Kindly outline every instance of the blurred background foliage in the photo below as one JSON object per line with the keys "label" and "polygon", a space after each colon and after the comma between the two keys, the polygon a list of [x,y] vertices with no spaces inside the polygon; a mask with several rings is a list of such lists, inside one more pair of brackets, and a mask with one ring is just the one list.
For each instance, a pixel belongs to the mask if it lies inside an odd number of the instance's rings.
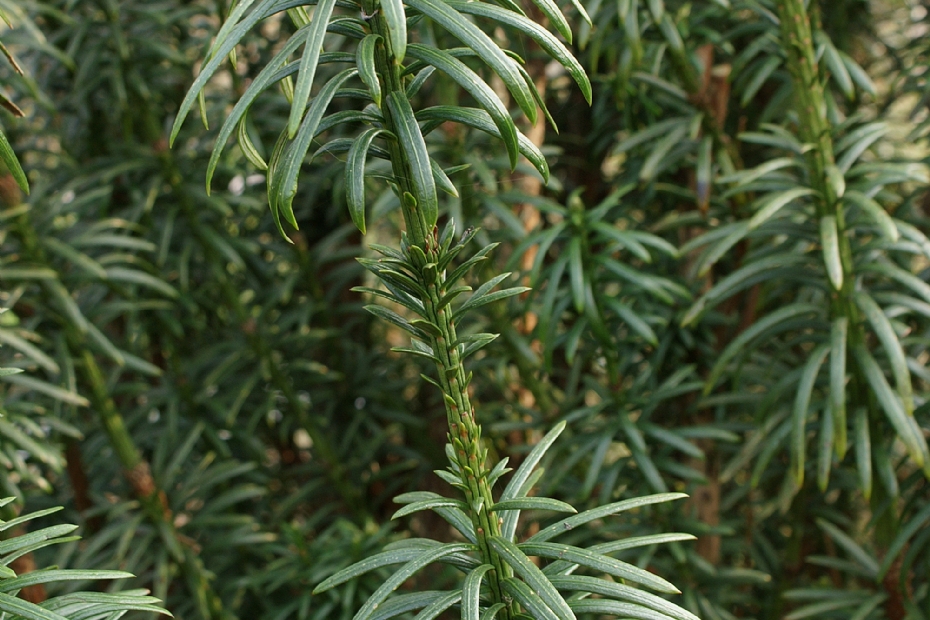
{"label": "blurred background foliage", "polygon": [[[443,213],[480,228],[479,241],[502,243],[493,260],[535,290],[484,309],[479,321],[503,336],[472,361],[473,388],[492,451],[517,462],[556,420],[570,422],[542,477],[542,492],[581,507],[662,491],[685,491],[692,499],[575,534],[587,544],[659,531],[690,531],[700,539],[626,557],[681,586],[684,606],[707,620],[738,618],[930,619],[930,400],[930,204],[927,139],[930,129],[930,15],[913,0],[835,0],[809,3],[816,66],[804,78],[785,3],[767,0],[585,0],[590,27],[565,3],[577,31],[573,45],[596,87],[590,112],[565,71],[537,59],[530,41],[510,42],[547,100],[558,133],[540,123],[523,131],[548,154],[553,177],[546,185],[526,161],[512,174],[500,148],[479,132],[442,125],[429,135],[430,152],[446,166],[469,164],[456,177],[461,196],[446,198]],[[371,243],[396,236],[399,215],[391,192],[372,196],[369,232],[359,236],[345,209],[342,161],[323,157],[304,167],[294,208],[301,231],[281,240],[265,207],[264,175],[238,147],[225,150],[208,193],[203,182],[215,135],[188,123],[170,151],[166,134],[206,48],[231,8],[225,0],[0,0],[3,45],[15,62],[0,59],[2,127],[25,173],[6,155],[0,193],[0,363],[26,372],[0,377],[2,492],[19,500],[2,508],[6,520],[22,510],[64,505],[63,520],[81,524],[82,540],[36,551],[38,564],[128,571],[138,576],[99,588],[149,588],[177,618],[349,618],[380,582],[378,574],[314,597],[311,589],[337,570],[412,532],[448,541],[447,525],[427,515],[392,523],[392,496],[411,489],[444,492],[430,472],[444,466],[445,421],[439,395],[422,387],[416,362],[389,352],[404,340],[361,310],[367,299],[351,287],[370,282],[356,261]],[[205,119],[213,129],[294,29],[281,12],[260,23],[206,93]],[[240,131],[264,155],[287,122],[289,101],[281,92],[260,97]],[[424,105],[468,103],[442,78],[420,92]],[[807,96],[820,90],[827,126],[797,102]],[[416,36],[453,48],[447,34],[422,26]]]}

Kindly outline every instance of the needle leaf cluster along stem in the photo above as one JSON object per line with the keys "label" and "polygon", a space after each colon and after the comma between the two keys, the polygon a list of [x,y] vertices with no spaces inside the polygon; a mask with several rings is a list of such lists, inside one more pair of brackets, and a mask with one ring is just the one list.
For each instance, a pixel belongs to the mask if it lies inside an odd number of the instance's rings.
{"label": "needle leaf cluster along stem", "polygon": [[[484,564],[492,566],[495,570],[490,580],[494,604],[505,600],[501,582],[513,574],[489,543],[491,537],[500,537],[500,522],[491,509],[493,498],[488,480],[487,451],[481,448],[481,433],[468,392],[469,379],[463,367],[465,344],[458,342],[449,295],[456,282],[449,282],[444,268],[451,260],[450,244],[455,231],[451,222],[441,244],[436,227],[438,200],[431,173],[426,147],[400,79],[397,57],[387,17],[391,11],[377,12],[372,20],[372,29],[387,44],[376,46],[375,59],[380,74],[387,77],[383,89],[386,94],[382,112],[386,129],[398,137],[391,162],[398,183],[405,223],[408,231],[407,247],[401,247],[407,260],[405,266],[418,281],[424,317],[414,326],[424,331],[435,361],[446,410],[450,442],[458,475],[465,483],[462,487]],[[506,290],[511,296],[528,290],[522,286]],[[513,612],[512,606],[506,604],[501,617],[509,618]],[[369,263],[369,268],[384,279],[379,266]],[[467,233],[462,242],[473,235]]]}
{"label": "needle leaf cluster along stem", "polygon": [[[836,167],[833,142],[827,117],[824,85],[818,71],[810,20],[802,1],[788,0],[778,4],[782,41],[788,57],[788,68],[794,85],[795,105],[799,120],[799,134],[803,142],[815,145],[805,156],[811,185],[815,191],[814,204],[816,217],[820,220],[820,229],[825,261],[833,289],[830,306],[830,317],[835,324],[834,333],[841,331],[844,337],[831,348],[835,366],[846,366],[847,342],[861,344],[865,339],[856,304],[853,299],[855,279],[850,241],[846,231],[844,213],[840,202],[844,183],[835,182],[836,175],[843,179]],[[846,388],[842,387],[831,394],[831,414],[835,429],[837,456],[843,458],[846,448]],[[795,448],[792,469],[799,485],[803,479],[803,451]],[[843,385],[845,376],[833,382]],[[841,354],[842,360],[836,359]]]}
{"label": "needle leaf cluster along stem", "polygon": [[[425,136],[442,122],[456,122],[495,136],[503,142],[512,168],[523,153],[545,180],[549,169],[539,149],[518,130],[505,104],[482,76],[458,58],[474,55],[497,75],[531,123],[545,103],[519,58],[500,47],[465,14],[496,22],[532,39],[567,70],[590,103],[591,83],[565,45],[511,3],[504,7],[478,2],[460,3],[441,0],[321,1],[311,18],[301,6],[287,9],[298,31],[245,92],[225,122],[211,161],[216,162],[225,142],[259,93],[279,81],[292,104],[290,119],[266,164],[257,158],[254,164],[267,167],[269,202],[276,224],[298,224],[293,207],[299,173],[313,140],[322,140],[327,128],[350,120],[367,126],[354,142],[336,137],[310,156],[347,151],[346,182],[349,214],[358,228],[365,233],[365,161],[368,153],[388,158],[392,173],[388,179],[400,205],[405,227],[398,248],[372,245],[381,257],[359,259],[385,288],[356,287],[355,291],[389,301],[406,310],[404,315],[377,303],[365,307],[373,314],[410,334],[412,346],[395,349],[432,361],[437,378],[423,377],[442,392],[447,418],[449,468],[436,474],[461,492],[463,501],[424,492],[407,493],[394,499],[402,505],[395,518],[430,509],[450,523],[467,542],[446,544],[414,538],[392,544],[382,553],[337,572],[315,588],[318,593],[385,565],[402,564],[357,612],[355,619],[390,618],[419,608],[418,620],[430,620],[457,604],[466,620],[485,618],[574,620],[574,610],[589,611],[578,598],[559,591],[596,593],[624,601],[615,604],[650,618],[659,612],[683,620],[697,620],[693,614],[658,597],[629,589],[607,587],[594,577],[589,581],[557,580],[583,566],[662,592],[678,592],[671,583],[595,549],[588,550],[549,541],[574,527],[630,509],[685,497],[678,493],[666,493],[612,504],[563,519],[520,545],[516,539],[520,511],[527,509],[575,513],[571,505],[549,498],[527,496],[544,471],[536,468],[566,425],[561,423],[542,439],[514,473],[497,501],[493,493],[494,484],[508,471],[506,458],[491,468],[469,392],[471,377],[463,364],[469,356],[496,339],[496,334],[480,333],[459,337],[456,326],[471,310],[530,290],[521,286],[497,289],[511,274],[495,275],[475,289],[462,283],[472,267],[487,259],[496,244],[488,245],[456,264],[477,232],[469,227],[458,237],[453,220],[439,230],[439,189],[458,194],[447,173],[431,158]],[[212,74],[250,27],[281,9],[277,1],[262,0],[246,11],[244,0],[230,13],[238,24],[224,26],[210,50],[201,72],[182,105],[172,133],[172,140]],[[474,97],[480,109],[440,105],[418,113],[411,100],[437,69]],[[464,570],[463,584],[454,591],[391,595],[410,576],[433,562],[445,562]],[[408,41],[408,29],[425,20],[433,21],[466,46],[450,50]],[[365,90],[353,89],[353,97],[367,94],[369,102],[363,111],[325,114],[329,103],[352,79],[359,79]],[[326,51],[324,35],[329,30],[360,41],[355,55]],[[357,67],[336,73],[311,97],[311,83],[324,63],[353,61]],[[631,547],[669,541],[667,535],[638,537]],[[567,558],[541,570],[529,557]],[[288,59],[305,42],[300,63]],[[359,17],[341,15],[334,7],[354,10]],[[290,81],[294,66],[299,68],[295,87]]]}
{"label": "needle leaf cluster along stem", "polygon": [[[930,478],[930,449],[914,418],[913,390],[903,348],[885,313],[866,290],[861,290],[861,270],[854,258],[853,240],[857,232],[846,224],[846,207],[853,207],[868,213],[879,225],[883,234],[891,243],[898,240],[899,232],[894,222],[881,206],[852,184],[848,192],[846,174],[854,160],[837,162],[823,79],[819,73],[811,20],[803,0],[786,0],[778,4],[782,43],[787,53],[787,66],[793,82],[799,134],[802,141],[812,146],[805,156],[815,215],[818,220],[824,266],[830,285],[831,343],[823,350],[830,353],[830,386],[829,413],[834,436],[832,442],[838,459],[844,458],[847,444],[847,401],[868,409],[871,433],[878,437],[886,435],[880,418],[885,417],[908,450],[911,459]],[[792,454],[792,470],[799,487],[804,477],[803,428],[811,392],[822,362],[818,362],[810,362],[805,369],[795,408],[794,443]],[[869,349],[867,333],[870,329],[886,354],[896,389],[892,388]],[[880,505],[898,492],[894,489],[880,488],[872,500]],[[863,476],[862,490],[867,498],[872,495],[871,476]],[[880,527],[889,539],[897,525],[888,522]],[[851,375],[848,389],[845,384],[847,369]],[[826,477],[820,476],[821,487],[825,489]]]}

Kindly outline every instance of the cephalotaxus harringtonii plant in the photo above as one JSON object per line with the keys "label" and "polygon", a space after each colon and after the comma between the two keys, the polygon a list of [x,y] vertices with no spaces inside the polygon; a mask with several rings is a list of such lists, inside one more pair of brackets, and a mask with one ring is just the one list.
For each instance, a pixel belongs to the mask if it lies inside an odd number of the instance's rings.
{"label": "cephalotaxus harringtonii plant", "polygon": [[[0,520],[0,535],[4,538],[0,544],[0,616],[14,620],[23,619],[63,620],[69,618],[79,618],[83,620],[99,620],[119,617],[132,610],[171,615],[160,607],[161,600],[150,596],[147,590],[131,590],[110,593],[78,591],[48,598],[43,595],[41,602],[33,602],[24,591],[38,587],[44,592],[45,584],[114,580],[134,577],[131,573],[111,570],[83,570],[52,568],[37,570],[24,570],[16,561],[52,545],[74,541],[80,538],[68,535],[77,529],[76,525],[60,524],[42,528],[28,533],[22,531],[23,526],[31,521],[59,511],[60,506]],[[0,367],[0,378],[24,372],[21,368]],[[0,498],[0,511],[7,512],[15,497]],[[40,451],[47,452],[47,447],[35,445]],[[0,401],[0,415],[4,414],[2,401]],[[0,309],[1,315],[7,309]]]}
{"label": "cephalotaxus harringtonii plant", "polygon": [[[60,523],[28,533],[15,534],[0,543],[0,611],[4,617],[13,620],[25,619],[62,620],[66,619],[99,620],[118,618],[131,610],[171,616],[160,607],[161,601],[148,595],[147,590],[130,590],[119,592],[75,591],[45,599],[38,604],[25,599],[22,594],[24,589],[71,581],[94,582],[133,577],[129,572],[108,570],[82,570],[51,568],[18,574],[13,568],[17,559],[46,547],[75,540],[80,537],[69,536],[78,526]],[[0,532],[13,531],[32,520],[57,512],[62,508],[51,508],[0,521]],[[12,502],[14,497],[0,499],[0,510]],[[0,369],[1,376],[11,369]]]}
{"label": "cephalotaxus harringtonii plant", "polygon": [[[532,19],[512,0],[491,3],[456,0],[318,0],[243,0],[235,5],[212,45],[198,77],[179,111],[172,138],[209,81],[248,30],[264,19],[286,10],[297,30],[267,66],[257,75],[222,125],[208,171],[208,184],[227,140],[237,129],[240,146],[252,163],[267,172],[268,199],[274,219],[283,235],[282,219],[297,227],[293,206],[300,171],[313,141],[324,142],[310,160],[324,153],[347,153],[346,192],[351,218],[365,232],[365,162],[368,154],[388,159],[393,172],[388,180],[400,203],[406,229],[398,248],[373,246],[382,258],[361,262],[380,279],[386,290],[360,289],[406,308],[407,317],[380,305],[367,306],[370,311],[412,335],[412,346],[402,350],[434,362],[439,375],[432,382],[443,394],[447,413],[449,469],[436,474],[463,493],[464,499],[451,499],[427,492],[408,493],[395,499],[405,505],[394,517],[431,509],[449,522],[465,540],[446,544],[426,539],[405,539],[379,554],[335,574],[317,587],[318,593],[385,565],[402,565],[368,600],[354,618],[390,618],[419,609],[418,619],[434,618],[457,604],[463,618],[511,618],[570,619],[578,612],[641,618],[696,620],[692,614],[657,596],[602,577],[608,575],[665,593],[678,592],[671,583],[645,570],[614,558],[609,554],[638,546],[693,538],[682,534],[650,536],[582,548],[550,541],[582,524],[634,508],[679,498],[683,494],[662,494],[622,501],[565,518],[517,544],[517,524],[521,509],[539,509],[576,513],[571,506],[558,500],[527,495],[543,473],[535,467],[564,428],[564,422],[545,436],[522,463],[496,501],[492,492],[495,482],[508,472],[506,458],[490,468],[468,389],[470,379],[463,360],[496,338],[488,333],[459,337],[455,326],[469,310],[526,291],[522,286],[493,291],[509,274],[499,274],[477,288],[463,304],[454,301],[472,288],[461,283],[471,267],[486,259],[494,246],[487,246],[459,264],[452,263],[477,233],[470,227],[458,240],[451,220],[439,233],[437,188],[457,194],[447,174],[430,157],[424,136],[444,122],[459,123],[501,138],[513,168],[522,153],[546,179],[549,167],[539,149],[519,132],[504,102],[480,75],[461,59],[476,57],[493,71],[531,123],[545,104],[517,56],[504,49],[475,25],[475,21],[506,27],[528,37],[566,69],[590,101],[591,89],[587,76],[563,43]],[[250,140],[243,121],[250,106],[264,90],[279,84],[291,103],[290,119],[266,163]],[[437,69],[467,91],[480,107],[434,106],[415,112],[410,100]],[[388,597],[413,574],[435,561],[453,565],[465,574],[461,586],[450,591],[427,591]],[[463,42],[463,47],[447,50],[408,40],[408,30],[431,22]],[[571,28],[553,0],[536,0],[536,7],[568,42]],[[346,96],[368,100],[363,110],[326,113],[332,99]],[[327,33],[358,41],[355,53],[324,51]],[[314,77],[321,65],[341,62],[351,66],[334,74],[311,96]],[[348,122],[365,127],[356,137],[326,140],[327,130]],[[555,560],[540,569],[530,556]],[[582,565],[598,577],[572,575]],[[347,87],[356,78],[365,88]],[[304,9],[315,4],[312,17]],[[291,58],[302,47],[300,60]]]}

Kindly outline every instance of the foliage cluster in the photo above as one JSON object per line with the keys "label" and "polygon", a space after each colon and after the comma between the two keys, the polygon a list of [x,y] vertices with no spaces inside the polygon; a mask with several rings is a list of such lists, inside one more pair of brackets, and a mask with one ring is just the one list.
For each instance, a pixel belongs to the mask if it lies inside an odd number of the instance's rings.
{"label": "foliage cluster", "polygon": [[[930,241],[928,237],[928,11],[905,0],[653,0],[583,1],[335,0],[0,0],[11,28],[3,32],[0,105],[22,117],[2,116],[0,195],[0,365],[25,371],[3,376],[0,445],[5,526],[26,524],[18,512],[64,505],[66,518],[82,524],[84,540],[52,546],[0,543],[36,565],[67,564],[78,571],[0,572],[0,606],[22,585],[44,584],[45,610],[76,603],[115,606],[70,614],[154,613],[159,600],[177,618],[657,618],[839,618],[913,620],[930,617]],[[73,593],[69,586],[111,591],[111,596]],[[14,617],[55,617],[4,607]],[[198,110],[209,132],[184,119]]]}

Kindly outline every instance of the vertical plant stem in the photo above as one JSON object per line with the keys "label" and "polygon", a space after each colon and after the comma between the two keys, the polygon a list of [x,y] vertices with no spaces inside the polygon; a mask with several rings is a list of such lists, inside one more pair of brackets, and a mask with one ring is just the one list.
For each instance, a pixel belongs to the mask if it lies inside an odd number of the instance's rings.
{"label": "vertical plant stem", "polygon": [[[811,22],[802,0],[782,0],[778,5],[783,44],[788,56],[788,66],[793,81],[801,141],[815,145],[806,155],[811,186],[817,193],[814,199],[818,218],[833,216],[836,222],[843,276],[843,282],[839,290],[834,293],[831,300],[831,319],[846,317],[849,321],[849,351],[865,342],[865,331],[854,298],[855,274],[849,237],[846,233],[844,213],[835,185],[830,178],[839,174],[835,167],[834,147],[827,115],[823,81],[819,76],[813,40]],[[899,518],[893,500],[880,482],[872,491],[871,502],[874,511],[881,507],[882,513],[875,525],[875,540],[880,548],[887,548],[899,529]],[[876,410],[875,400],[863,388],[866,382],[859,375],[858,364],[848,363],[854,374],[850,387],[853,402],[871,404],[870,411]],[[896,587],[888,593],[892,599],[899,595]],[[881,429],[873,428],[873,437],[881,437]],[[899,615],[892,615],[888,617],[904,617]],[[873,417],[872,426],[877,426]]]}
{"label": "vertical plant stem", "polygon": [[[844,213],[836,185],[830,180],[840,174],[836,168],[831,128],[826,116],[826,104],[823,81],[819,76],[810,21],[802,0],[785,0],[778,4],[783,46],[788,54],[788,66],[792,79],[801,140],[814,146],[806,155],[808,174],[812,188],[817,192],[813,199],[817,218],[831,217],[835,218],[843,280],[839,290],[832,293],[830,309],[831,320],[844,317],[849,320],[847,367],[857,372],[850,353],[856,346],[865,342],[865,331],[854,299],[855,274],[850,240],[846,229]],[[867,402],[861,387],[865,382],[853,380],[850,384],[854,402]]]}
{"label": "vertical plant stem", "polygon": [[842,287],[834,297],[832,306],[833,316],[846,316],[850,321],[850,336],[854,343],[862,340],[862,330],[857,309],[853,300],[854,277],[851,246],[846,231],[845,220],[836,187],[829,179],[835,168],[834,148],[829,123],[826,116],[826,103],[823,82],[819,75],[810,21],[802,0],[784,0],[778,3],[783,46],[788,54],[788,68],[793,81],[796,109],[799,119],[798,129],[801,140],[814,146],[806,155],[811,186],[817,193],[814,199],[817,217],[835,216],[840,248],[840,254],[844,278]]}
{"label": "vertical plant stem", "polygon": [[[504,596],[501,582],[512,575],[512,570],[490,545],[490,538],[501,534],[501,521],[490,508],[494,502],[487,476],[487,450],[481,448],[481,432],[468,391],[469,380],[460,357],[452,310],[449,305],[440,308],[440,301],[445,293],[445,273],[437,271],[435,264],[439,256],[436,228],[427,223],[424,213],[404,199],[407,193],[421,200],[412,184],[409,157],[398,140],[389,141],[392,168],[402,208],[409,243],[421,249],[425,263],[419,266],[421,283],[429,293],[421,299],[427,320],[438,328],[438,333],[431,336],[428,343],[438,361],[439,385],[443,393],[449,430],[449,438],[454,450],[454,456],[466,485],[464,491],[482,559],[495,568],[489,579],[493,601],[508,604],[499,617],[509,620],[516,611]],[[393,94],[406,98],[399,66],[394,60],[386,20],[375,8],[373,0],[364,0],[363,9],[367,15],[373,15],[370,21],[372,31],[382,37],[383,45],[378,47],[375,58],[385,102]],[[387,104],[382,104],[381,109],[386,129],[397,136],[396,126]]]}

